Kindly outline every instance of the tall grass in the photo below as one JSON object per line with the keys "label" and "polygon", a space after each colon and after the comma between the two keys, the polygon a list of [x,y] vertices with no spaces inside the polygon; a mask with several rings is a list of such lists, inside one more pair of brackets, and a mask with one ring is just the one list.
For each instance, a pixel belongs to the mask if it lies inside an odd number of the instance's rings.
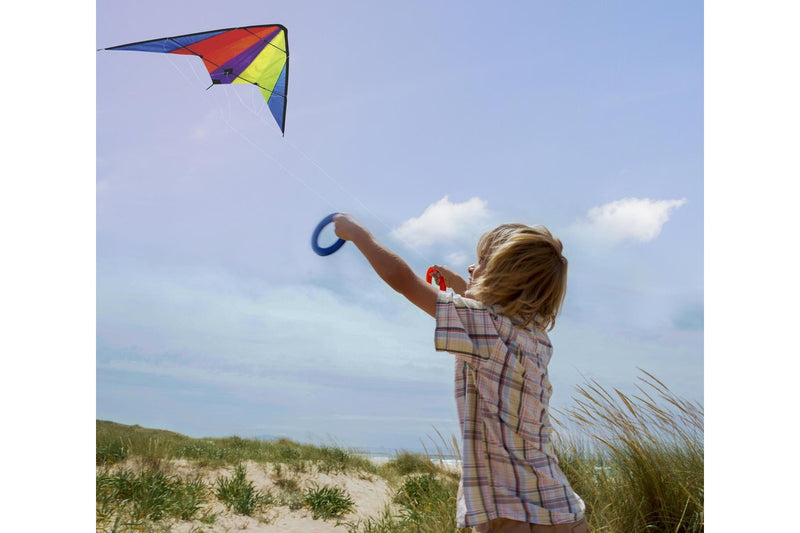
{"label": "tall grass", "polygon": [[221,438],[193,438],[169,431],[144,428],[137,425],[129,426],[99,419],[96,423],[96,465],[114,464],[132,457],[143,467],[158,469],[162,463],[178,459],[184,459],[203,467],[217,467],[232,466],[249,461],[260,463],[280,463],[295,471],[305,471],[311,467],[327,473],[344,473],[354,471],[377,472],[377,468],[371,461],[348,450],[334,447],[298,443],[284,438],[273,440],[246,439],[236,436]]}
{"label": "tall grass", "polygon": [[128,470],[115,471],[103,470],[96,475],[96,510],[98,531],[122,531],[143,529],[149,524],[172,520],[197,520],[204,521],[213,520],[211,514],[203,510],[211,497],[208,488],[200,479],[185,480],[175,476],[168,476],[160,472],[146,470],[139,472]]}
{"label": "tall grass", "polygon": [[561,466],[575,490],[586,503],[589,522],[593,532],[626,533],[650,532],[691,533],[702,532],[704,528],[704,481],[703,410],[700,405],[677,398],[662,382],[643,370],[637,386],[639,394],[629,395],[616,389],[609,391],[595,381],[579,387],[573,408],[565,410],[566,420],[583,436],[562,439],[557,448]]}

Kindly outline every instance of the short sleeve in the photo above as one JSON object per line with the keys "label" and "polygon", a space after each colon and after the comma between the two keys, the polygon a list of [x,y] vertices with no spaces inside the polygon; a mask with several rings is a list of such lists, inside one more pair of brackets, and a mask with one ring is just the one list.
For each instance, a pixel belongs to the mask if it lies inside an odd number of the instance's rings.
{"label": "short sleeve", "polygon": [[435,347],[436,351],[445,351],[474,360],[478,362],[488,360],[501,342],[490,311],[481,303],[449,292],[440,292],[437,299],[436,314]]}

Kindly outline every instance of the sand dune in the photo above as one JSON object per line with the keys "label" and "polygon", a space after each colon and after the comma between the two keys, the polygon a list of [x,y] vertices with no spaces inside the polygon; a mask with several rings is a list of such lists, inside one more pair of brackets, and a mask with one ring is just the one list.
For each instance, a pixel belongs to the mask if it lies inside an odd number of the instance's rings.
{"label": "sand dune", "polygon": [[[361,472],[339,473],[325,473],[310,469],[306,472],[282,473],[276,472],[274,465],[246,462],[247,477],[257,489],[279,494],[280,488],[276,480],[289,477],[296,481],[301,490],[315,486],[333,486],[345,490],[355,503],[355,511],[343,517],[343,521],[352,522],[382,513],[387,505],[391,504],[392,491],[385,480],[377,476]],[[287,507],[274,505],[251,517],[239,515],[226,509],[222,503],[214,499],[209,510],[217,515],[212,526],[198,521],[173,523],[170,528],[177,533],[189,533],[198,531],[231,532],[271,532],[300,533],[317,532],[322,533],[347,532],[347,528],[333,520],[314,519],[308,509],[291,510]],[[169,467],[175,474],[190,476],[200,473],[206,483],[213,484],[219,477],[231,475],[230,468],[208,469],[200,470],[185,461],[175,461]]]}

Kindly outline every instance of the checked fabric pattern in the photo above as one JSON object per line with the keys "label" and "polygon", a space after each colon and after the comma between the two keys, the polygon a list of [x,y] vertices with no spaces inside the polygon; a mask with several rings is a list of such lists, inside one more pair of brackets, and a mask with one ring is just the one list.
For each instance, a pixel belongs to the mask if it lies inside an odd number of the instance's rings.
{"label": "checked fabric pattern", "polygon": [[455,394],[462,436],[462,477],[459,492],[457,521],[459,527],[469,527],[501,517],[530,523],[550,525],[576,522],[584,516],[585,504],[573,490],[560,468],[551,443],[552,428],[548,414],[548,405],[552,390],[546,369],[552,354],[552,346],[546,332],[517,328],[512,320],[477,302],[451,293],[439,292],[436,314],[435,349],[455,354]]}

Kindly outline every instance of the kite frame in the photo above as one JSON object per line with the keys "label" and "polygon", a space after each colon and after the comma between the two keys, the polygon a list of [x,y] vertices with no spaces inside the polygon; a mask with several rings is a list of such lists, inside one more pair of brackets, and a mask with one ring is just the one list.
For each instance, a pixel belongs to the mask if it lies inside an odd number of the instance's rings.
{"label": "kite frame", "polygon": [[[285,70],[285,89],[284,94],[276,93],[270,89],[262,87],[257,83],[246,80],[245,81],[261,89],[280,96],[286,101],[283,107],[281,133],[285,133],[286,116],[288,105],[289,79],[289,42],[288,29],[282,24],[275,23],[271,24],[259,24],[202,31],[186,34],[181,34],[165,37],[144,40],[100,49],[101,50],[116,50],[121,48],[153,42],[157,41],[170,40],[181,37],[190,37],[204,34],[217,32],[221,33],[236,30],[248,30],[251,28],[256,28],[268,26],[272,26],[280,28],[284,33],[286,46],[284,51],[286,55]],[[203,59],[203,56],[192,51],[190,47],[176,43],[182,48],[188,51],[196,57]],[[270,42],[269,46],[277,47]],[[212,81],[212,86],[217,84]]]}

